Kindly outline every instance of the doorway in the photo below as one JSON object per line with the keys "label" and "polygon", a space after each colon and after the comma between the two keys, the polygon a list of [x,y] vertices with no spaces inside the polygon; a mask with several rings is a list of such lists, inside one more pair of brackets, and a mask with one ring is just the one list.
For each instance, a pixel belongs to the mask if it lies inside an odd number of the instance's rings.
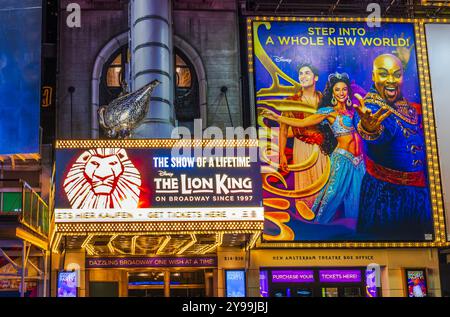
{"label": "doorway", "polygon": [[212,296],[210,287],[206,285],[212,272],[203,269],[201,270],[150,270],[128,271],[128,297],[207,297]]}

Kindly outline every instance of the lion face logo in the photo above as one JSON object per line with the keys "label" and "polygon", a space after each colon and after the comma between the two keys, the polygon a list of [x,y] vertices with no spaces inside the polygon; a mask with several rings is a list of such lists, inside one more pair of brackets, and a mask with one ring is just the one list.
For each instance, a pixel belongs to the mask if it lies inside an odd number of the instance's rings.
{"label": "lion face logo", "polygon": [[129,208],[137,208],[139,200],[141,181],[140,173],[128,157],[125,149],[113,148],[100,148],[84,151],[77,159],[69,171],[63,185],[72,209],[106,209]]}

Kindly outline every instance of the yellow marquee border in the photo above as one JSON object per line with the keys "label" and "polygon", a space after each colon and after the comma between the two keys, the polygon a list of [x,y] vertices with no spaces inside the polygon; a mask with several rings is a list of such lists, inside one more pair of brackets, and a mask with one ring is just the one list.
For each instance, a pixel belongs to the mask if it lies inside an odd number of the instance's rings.
{"label": "yellow marquee border", "polygon": [[439,1],[435,1],[421,0],[421,5],[431,7],[450,7],[450,3],[446,1],[443,0]]}
{"label": "yellow marquee border", "polygon": [[186,234],[193,233],[197,234],[216,233],[220,231],[239,233],[252,233],[263,230],[263,221],[223,221],[225,222],[209,221],[179,222],[132,222],[128,223],[122,222],[75,222],[71,223],[65,222],[59,222],[55,223],[55,232],[62,234],[77,234],[77,235],[90,233],[101,234],[120,234],[122,235],[127,233],[152,235],[171,234]]}
{"label": "yellow marquee border", "polygon": [[258,147],[258,139],[125,139],[121,140],[111,139],[105,139],[101,140],[97,139],[88,139],[86,140],[57,140],[55,143],[55,149],[73,149],[106,148],[162,148],[185,147]]}
{"label": "yellow marquee border", "polygon": [[[450,23],[450,19],[445,18],[431,19],[390,18],[374,19],[370,22],[395,23],[413,23],[415,29],[417,61],[421,92],[425,140],[427,152],[427,162],[434,223],[435,233],[435,240],[428,242],[309,242],[289,242],[285,241],[275,242],[259,242],[256,247],[261,248],[356,248],[417,247],[443,247],[450,246],[450,242],[447,241],[440,174],[432,97],[424,25],[427,23]],[[364,22],[368,21],[368,17],[296,17],[286,16],[282,17],[266,16],[247,17],[247,43],[248,71],[250,75],[254,72],[253,63],[253,33],[252,22],[256,21],[273,22]]]}

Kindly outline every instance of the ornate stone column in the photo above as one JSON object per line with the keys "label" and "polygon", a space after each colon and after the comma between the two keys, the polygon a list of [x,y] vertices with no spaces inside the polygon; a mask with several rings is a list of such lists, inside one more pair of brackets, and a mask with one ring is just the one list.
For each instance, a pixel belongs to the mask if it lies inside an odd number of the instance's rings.
{"label": "ornate stone column", "polygon": [[142,125],[134,131],[132,138],[169,138],[175,123],[174,113],[173,51],[172,42],[172,0],[130,0],[130,41],[132,89],[134,91],[144,86],[153,80],[158,79],[161,83],[152,94],[149,112]]}

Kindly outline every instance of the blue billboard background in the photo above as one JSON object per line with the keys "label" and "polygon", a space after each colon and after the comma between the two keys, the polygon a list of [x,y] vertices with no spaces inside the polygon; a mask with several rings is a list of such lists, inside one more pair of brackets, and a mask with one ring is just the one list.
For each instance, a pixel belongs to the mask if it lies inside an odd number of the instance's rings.
{"label": "blue billboard background", "polygon": [[40,98],[41,66],[41,24],[42,9],[41,0],[1,0],[0,5],[0,19],[1,23],[0,34],[0,116],[1,120],[0,129],[0,155],[39,153]]}

